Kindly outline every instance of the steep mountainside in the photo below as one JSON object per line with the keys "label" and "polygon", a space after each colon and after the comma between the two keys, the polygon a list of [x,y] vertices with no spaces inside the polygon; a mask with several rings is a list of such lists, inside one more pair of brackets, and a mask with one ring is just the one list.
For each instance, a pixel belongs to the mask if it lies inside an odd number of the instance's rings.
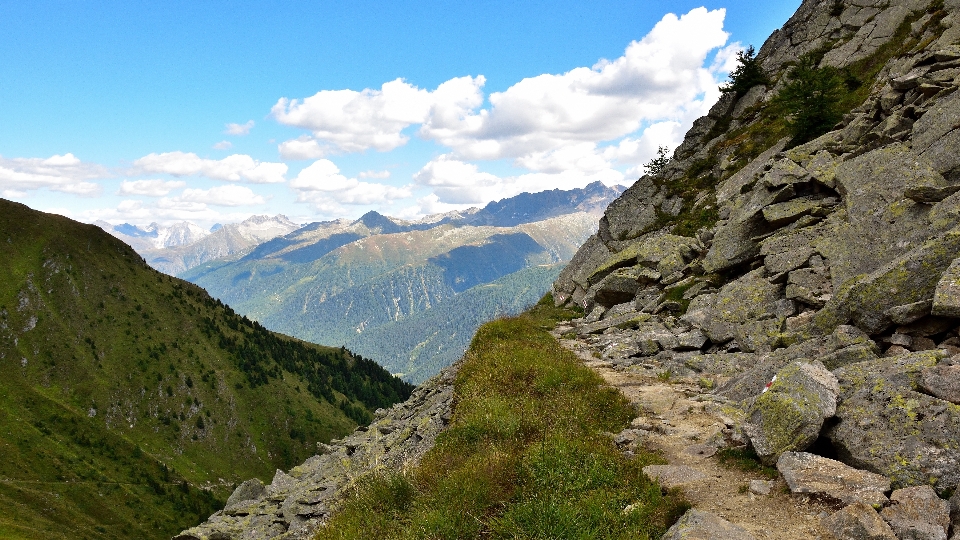
{"label": "steep mountainside", "polygon": [[[420,230],[372,213],[351,224],[335,223],[309,225],[291,234],[266,243],[236,262],[212,262],[182,275],[246,315],[272,329],[314,342],[352,347],[412,381],[421,381],[459,357],[479,323],[501,314],[515,313],[539,299],[559,272],[556,264],[570,259],[575,249],[594,231],[597,215],[580,212],[508,228],[446,224]],[[437,340],[438,325],[456,324],[460,331]],[[369,332],[387,325],[385,332],[405,334],[403,341],[384,340],[385,334]],[[449,320],[426,314],[435,310]],[[504,285],[485,286],[501,279]],[[535,271],[524,271],[542,265],[548,265]]]}
{"label": "steep mountainside", "polygon": [[0,263],[0,502],[0,537],[9,538],[165,538],[212,512],[236,482],[254,476],[269,478],[277,467],[288,467],[314,453],[318,441],[327,442],[370,420],[372,411],[407,397],[412,389],[371,362],[342,349],[324,348],[272,333],[238,315],[194,285],[151,270],[131,248],[96,228],[0,199],[0,239],[6,255]]}
{"label": "steep mountainside", "polygon": [[240,223],[224,225],[209,233],[192,224],[186,222],[169,227],[159,227],[155,223],[143,230],[128,224],[114,226],[104,223],[97,224],[132,247],[154,268],[170,275],[176,275],[211,260],[239,255],[264,242],[289,233],[299,228],[298,224],[292,222],[285,216],[252,216]]}
{"label": "steep mountainside", "polygon": [[[742,89],[728,91],[707,116],[697,121],[662,173],[642,178],[607,209],[596,234],[584,245],[553,286],[557,302],[582,306],[589,315],[567,330],[622,369],[655,369],[662,373],[700,378],[713,392],[736,428],[728,436],[751,446],[766,464],[776,464],[793,488],[836,498],[837,494],[797,485],[815,459],[799,452],[809,450],[885,476],[894,487],[931,486],[943,497],[960,487],[960,393],[960,285],[960,27],[956,23],[960,2],[935,0],[839,2],[806,0],[792,19],[766,42],[755,59],[764,70]],[[742,77],[757,65],[742,59]],[[885,505],[889,502],[881,490],[872,504]],[[895,529],[894,509],[882,513]],[[930,537],[946,538],[948,523],[941,523],[942,531]],[[915,538],[898,528],[899,538]]]}

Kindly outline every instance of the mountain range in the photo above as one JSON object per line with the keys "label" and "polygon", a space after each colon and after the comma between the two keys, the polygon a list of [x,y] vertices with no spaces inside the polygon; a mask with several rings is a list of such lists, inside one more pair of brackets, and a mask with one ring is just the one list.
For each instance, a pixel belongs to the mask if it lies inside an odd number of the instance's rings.
{"label": "mountain range", "polygon": [[596,182],[582,189],[525,194],[489,204],[483,208],[432,216],[419,221],[403,221],[371,211],[354,221],[342,220],[314,223],[261,244],[239,258],[209,261],[180,275],[201,286],[242,313],[272,329],[317,343],[343,345],[371,358],[410,381],[419,382],[456,360],[463,352],[478,325],[500,315],[516,313],[537,301],[548,289],[563,265],[594,231],[601,211],[623,190]]}
{"label": "mountain range", "polygon": [[154,268],[170,275],[175,275],[208,261],[242,253],[263,242],[297,229],[300,225],[293,222],[283,215],[274,216],[256,215],[240,223],[214,226],[209,232],[187,221],[168,226],[163,226],[153,223],[145,227],[140,227],[126,223],[119,225],[114,225],[101,221],[94,223],[131,246]]}

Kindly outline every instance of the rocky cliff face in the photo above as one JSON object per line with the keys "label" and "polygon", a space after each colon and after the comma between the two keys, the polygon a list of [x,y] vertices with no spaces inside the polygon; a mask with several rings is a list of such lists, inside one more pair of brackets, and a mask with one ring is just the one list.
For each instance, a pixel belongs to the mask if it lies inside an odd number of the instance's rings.
{"label": "rocky cliff face", "polygon": [[[741,411],[739,436],[772,465],[786,452],[803,451],[818,440],[845,463],[887,476],[895,486],[930,485],[943,495],[960,485],[960,374],[960,221],[960,26],[955,24],[960,2],[918,0],[806,0],[789,22],[766,41],[757,58],[771,80],[739,96],[730,91],[692,128],[661,175],[642,177],[607,209],[598,229],[554,284],[555,301],[583,306],[587,315],[571,329],[600,354],[622,366],[642,364],[720,384],[714,391]],[[793,145],[775,98],[787,83],[790,66],[805,56],[846,76],[844,118],[831,131],[805,144]]]}

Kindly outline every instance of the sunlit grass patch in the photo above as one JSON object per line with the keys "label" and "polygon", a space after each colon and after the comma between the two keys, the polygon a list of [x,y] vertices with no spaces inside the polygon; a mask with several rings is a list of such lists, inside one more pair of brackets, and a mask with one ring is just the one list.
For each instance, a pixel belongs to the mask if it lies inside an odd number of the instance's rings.
{"label": "sunlit grass patch", "polygon": [[578,314],[553,307],[551,299],[545,299],[522,316],[492,321],[479,329],[455,379],[455,411],[450,425],[417,469],[404,476],[386,475],[368,478],[327,526],[318,531],[317,539],[372,538],[658,538],[687,507],[676,494],[663,494],[658,486],[642,474],[643,465],[660,462],[655,455],[643,453],[633,458],[624,457],[603,433],[623,430],[635,414],[631,405],[619,392],[603,385],[600,377],[583,365],[546,332],[558,321]]}

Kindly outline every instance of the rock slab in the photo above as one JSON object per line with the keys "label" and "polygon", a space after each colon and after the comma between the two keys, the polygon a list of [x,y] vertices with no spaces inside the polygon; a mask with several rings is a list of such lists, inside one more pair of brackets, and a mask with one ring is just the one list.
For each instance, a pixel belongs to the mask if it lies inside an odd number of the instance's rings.
{"label": "rock slab", "polygon": [[947,534],[950,523],[950,506],[948,502],[939,498],[934,490],[929,486],[917,486],[895,490],[891,496],[892,504],[881,511],[881,515],[889,524],[900,539],[921,540],[947,540]]}
{"label": "rock slab", "polygon": [[664,535],[661,540],[755,540],[754,536],[741,527],[708,512],[692,509],[684,514]]}
{"label": "rock slab", "polygon": [[891,487],[890,480],[881,475],[853,468],[838,461],[804,452],[784,452],[777,462],[777,468],[783,476],[792,492],[825,496],[849,504],[860,502],[870,505],[887,503],[885,494]]}
{"label": "rock slab", "polygon": [[822,520],[823,528],[836,540],[898,540],[896,536],[888,524],[884,521],[873,507],[862,502],[856,502],[845,507],[839,511]]}

